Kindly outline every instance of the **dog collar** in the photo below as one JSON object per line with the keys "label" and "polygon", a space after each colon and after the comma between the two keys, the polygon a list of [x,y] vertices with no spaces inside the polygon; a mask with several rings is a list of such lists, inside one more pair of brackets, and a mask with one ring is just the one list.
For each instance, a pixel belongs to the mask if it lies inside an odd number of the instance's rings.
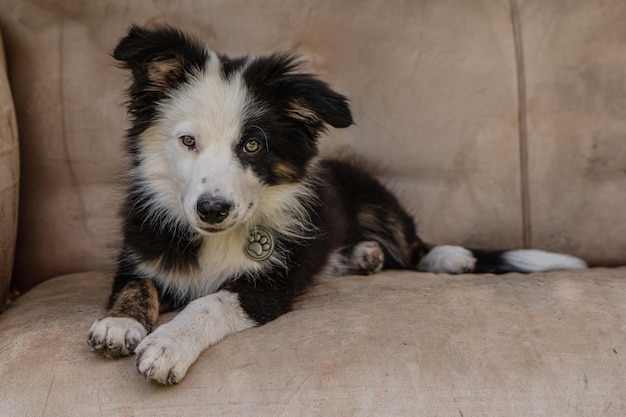
{"label": "dog collar", "polygon": [[270,231],[261,226],[258,226],[250,230],[244,249],[247,256],[256,261],[261,262],[269,258],[274,251],[275,246],[273,237]]}

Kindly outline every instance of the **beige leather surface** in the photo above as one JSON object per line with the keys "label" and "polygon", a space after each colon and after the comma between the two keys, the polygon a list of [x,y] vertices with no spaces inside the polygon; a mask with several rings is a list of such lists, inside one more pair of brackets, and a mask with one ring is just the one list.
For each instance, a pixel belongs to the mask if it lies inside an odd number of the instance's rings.
{"label": "beige leather surface", "polygon": [[7,298],[12,273],[17,229],[19,181],[19,155],[17,127],[10,88],[6,73],[5,60],[2,37],[0,32],[0,313],[4,308]]}
{"label": "beige leather surface", "polygon": [[290,313],[264,326],[234,335],[203,353],[179,386],[161,387],[143,380],[135,370],[134,359],[108,360],[94,356],[86,345],[86,334],[94,318],[101,316],[109,282],[97,273],[67,276],[48,281],[22,297],[0,317],[0,416],[137,416],[446,416],[623,417],[626,413],[626,368],[626,337],[623,328],[626,318],[626,269],[541,274],[493,276],[456,276],[389,272],[367,277],[342,278],[319,285]]}
{"label": "beige leather surface", "polygon": [[520,14],[524,44],[528,113],[529,184],[533,243],[541,247],[577,253],[592,262],[626,264],[626,175],[626,51],[626,28],[622,23],[626,15],[626,3],[620,1],[603,3],[561,0],[531,0],[521,2]]}
{"label": "beige leather surface", "polygon": [[[528,77],[528,162],[521,164],[518,81],[520,43],[512,21],[515,2],[474,0],[461,2],[455,0],[402,2],[320,0],[315,2],[190,1],[170,2],[107,0],[97,2],[28,0],[0,0],[0,24],[4,29],[21,136],[23,179],[15,284],[24,289],[58,274],[109,266],[116,248],[116,195],[123,166],[120,140],[127,125],[122,93],[128,76],[116,66],[109,54],[130,23],[165,22],[186,28],[208,39],[215,49],[235,55],[293,49],[306,57],[310,69],[318,73],[351,99],[357,126],[334,132],[323,143],[324,154],[350,153],[363,158],[397,192],[418,221],[422,235],[428,241],[491,248],[520,247],[527,241],[540,248],[570,251],[593,262],[626,263],[624,232],[611,226],[622,219],[625,176],[618,171],[622,161],[613,157],[619,135],[605,136],[606,126],[624,121],[618,110],[605,112],[598,118],[583,118],[585,107],[572,107],[565,103],[554,112],[535,111],[535,104],[547,99],[550,89],[533,81],[551,52],[533,43],[535,25],[567,24],[571,6],[548,22],[526,2],[520,2],[524,57],[531,67]],[[626,37],[609,31],[594,14],[579,31],[582,42],[571,41],[581,56],[595,56],[594,39],[608,39],[616,45],[626,44]],[[584,132],[574,125],[579,146],[565,154],[551,151],[570,146],[572,135],[543,133],[536,121],[538,116],[548,119],[545,123],[566,126],[560,119],[562,114],[584,126]],[[611,175],[589,170],[586,157],[568,158],[575,150],[596,160],[607,159]],[[596,93],[618,109],[620,96]],[[530,176],[529,199],[522,199],[522,182]],[[607,68],[618,85],[621,72],[616,65]],[[553,202],[572,180],[572,193]],[[594,136],[607,145],[593,150]],[[615,54],[623,58],[622,48],[614,47]]]}

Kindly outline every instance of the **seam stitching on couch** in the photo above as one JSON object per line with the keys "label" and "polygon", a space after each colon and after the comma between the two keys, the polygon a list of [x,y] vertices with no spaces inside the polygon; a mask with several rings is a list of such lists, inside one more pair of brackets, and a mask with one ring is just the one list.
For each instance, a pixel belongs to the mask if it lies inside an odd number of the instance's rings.
{"label": "seam stitching on couch", "polygon": [[527,105],[526,94],[526,85],[523,46],[523,42],[521,30],[521,25],[517,0],[510,0],[511,15],[514,43],[516,64],[518,95],[519,153],[520,165],[520,184],[522,211],[522,220],[523,245],[526,249],[532,247],[532,234],[531,223],[530,200],[528,157]]}

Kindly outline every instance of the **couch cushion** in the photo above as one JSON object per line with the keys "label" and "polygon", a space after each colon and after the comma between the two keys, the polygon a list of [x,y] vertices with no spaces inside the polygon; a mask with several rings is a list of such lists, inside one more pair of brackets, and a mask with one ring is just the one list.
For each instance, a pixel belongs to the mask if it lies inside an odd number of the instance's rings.
{"label": "couch cushion", "polygon": [[19,155],[17,126],[11,93],[6,71],[5,60],[2,37],[0,32],[0,312],[4,309],[9,289],[12,273],[15,248],[15,242],[17,231],[19,171]]}
{"label": "couch cushion", "polygon": [[414,416],[620,416],[626,415],[626,369],[622,365],[626,359],[626,268],[524,275],[450,276],[391,271],[368,277],[345,277],[317,285],[299,304],[295,310],[266,325],[234,335],[203,353],[179,386],[161,387],[143,380],[135,370],[134,359],[106,360],[92,354],[84,341],[93,319],[101,317],[110,282],[98,273],[64,276],[45,282],[21,298],[0,317],[0,415],[49,416],[243,416],[315,416],[409,415]]}

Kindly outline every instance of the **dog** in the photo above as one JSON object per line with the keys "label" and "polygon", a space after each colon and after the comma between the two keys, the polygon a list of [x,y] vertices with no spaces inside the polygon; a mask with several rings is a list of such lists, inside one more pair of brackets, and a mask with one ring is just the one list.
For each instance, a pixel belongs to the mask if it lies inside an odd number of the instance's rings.
{"label": "dog", "polygon": [[[318,157],[318,140],[327,128],[346,128],[354,123],[347,99],[315,75],[303,72],[298,56],[283,53],[233,58],[212,51],[198,39],[166,25],[149,29],[134,25],[118,44],[112,56],[132,73],[127,102],[131,123],[124,142],[129,159],[129,184],[123,210],[123,240],[108,306],[108,316],[92,324],[87,341],[92,350],[110,358],[135,354],[138,373],[161,384],[178,384],[201,353],[229,335],[270,321],[291,310],[295,299],[321,277],[375,273],[385,269],[405,269],[441,273],[504,273],[586,268],[585,262],[575,257],[535,250],[481,251],[455,246],[429,246],[418,237],[414,221],[394,195],[356,163]],[[180,310],[173,320],[154,329],[161,311]]]}

